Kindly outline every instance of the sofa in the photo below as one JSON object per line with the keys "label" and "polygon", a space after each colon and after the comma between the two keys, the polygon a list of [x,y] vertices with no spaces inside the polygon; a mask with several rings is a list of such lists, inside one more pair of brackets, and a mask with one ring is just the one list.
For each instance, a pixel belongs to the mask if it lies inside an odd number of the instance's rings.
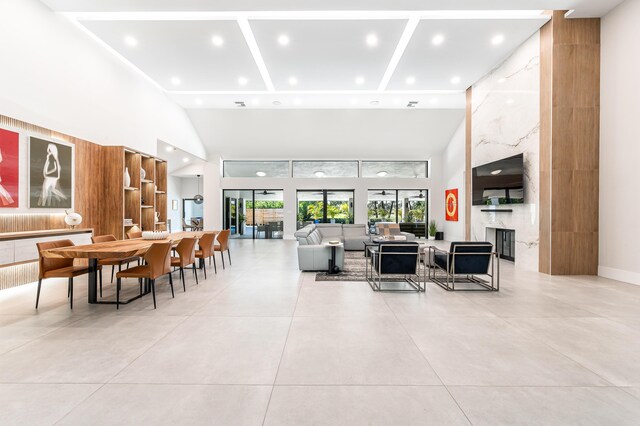
{"label": "sofa", "polygon": [[364,250],[364,242],[368,242],[372,240],[368,233],[366,225],[352,224],[310,224],[299,230],[293,234],[298,242],[298,260],[300,270],[307,271],[316,271],[328,269],[328,264],[331,254],[331,248],[326,246],[329,241],[339,241],[344,244],[336,249],[336,265],[343,270],[344,262],[344,251]]}
{"label": "sofa", "polygon": [[406,241],[413,241],[416,239],[416,235],[409,232],[405,232],[401,231],[400,224],[391,222],[377,222],[376,225],[377,232],[379,236],[403,236]]}

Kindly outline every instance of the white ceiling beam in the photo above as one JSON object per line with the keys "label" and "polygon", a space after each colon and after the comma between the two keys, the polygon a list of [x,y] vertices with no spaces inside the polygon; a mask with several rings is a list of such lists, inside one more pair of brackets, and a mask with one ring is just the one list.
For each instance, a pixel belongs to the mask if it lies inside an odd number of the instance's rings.
{"label": "white ceiling beam", "polygon": [[411,17],[408,21],[406,26],[393,54],[381,81],[378,88],[378,91],[385,91],[411,39],[421,19],[417,17]]}
{"label": "white ceiling beam", "polygon": [[[264,91],[256,90],[238,91],[167,91],[168,94],[183,95],[253,95],[275,94],[290,95],[369,95],[380,94],[379,90],[312,90],[290,91],[284,90]],[[384,91],[384,94],[396,94],[400,95],[407,94],[456,94],[465,93],[465,90],[392,90],[390,91]]]}
{"label": "white ceiling beam", "polygon": [[249,23],[246,18],[239,18],[237,21],[255,62],[261,75],[268,92],[275,92],[275,88],[271,79],[269,73],[258,46],[256,40]]}

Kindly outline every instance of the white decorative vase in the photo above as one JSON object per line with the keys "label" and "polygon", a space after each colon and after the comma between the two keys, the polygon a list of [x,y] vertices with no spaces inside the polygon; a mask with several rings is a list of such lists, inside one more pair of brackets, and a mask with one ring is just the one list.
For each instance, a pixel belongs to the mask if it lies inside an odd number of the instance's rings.
{"label": "white decorative vase", "polygon": [[432,241],[436,239],[436,237],[434,236],[430,236],[429,235],[428,240],[432,240]]}
{"label": "white decorative vase", "polygon": [[146,177],[146,172],[142,167],[141,169],[141,178],[143,181]]}
{"label": "white decorative vase", "polygon": [[155,221],[156,223],[160,221],[160,214],[159,212],[155,212]]}
{"label": "white decorative vase", "polygon": [[127,167],[125,167],[124,184],[125,187],[130,187],[131,181],[131,177],[130,175]]}

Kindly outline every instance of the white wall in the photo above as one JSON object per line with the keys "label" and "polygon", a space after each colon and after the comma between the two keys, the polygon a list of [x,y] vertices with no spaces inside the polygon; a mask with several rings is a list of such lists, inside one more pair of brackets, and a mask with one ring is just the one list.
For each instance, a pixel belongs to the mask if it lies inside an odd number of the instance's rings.
{"label": "white wall", "polygon": [[0,69],[0,114],[5,115],[104,145],[124,145],[155,155],[158,138],[205,159],[206,152],[197,134],[184,110],[166,97],[164,93],[113,55],[65,18],[54,13],[37,0],[0,1],[0,55],[2,62]]}
{"label": "white wall", "polygon": [[599,275],[640,285],[640,222],[640,194],[638,190],[640,179],[640,128],[637,123],[640,112],[638,97],[640,93],[640,56],[637,51],[640,38],[640,0],[627,0],[602,19],[601,38],[601,123],[600,146],[600,188]]}
{"label": "white wall", "polygon": [[[458,222],[447,221],[443,217],[443,227],[445,239],[449,241],[465,241],[465,208],[464,204],[465,200],[465,144],[466,140],[465,136],[466,126],[465,120],[463,120],[457,129],[448,145],[443,152],[441,157],[442,165],[442,182],[445,190],[458,188]],[[440,202],[445,203],[444,197]]]}

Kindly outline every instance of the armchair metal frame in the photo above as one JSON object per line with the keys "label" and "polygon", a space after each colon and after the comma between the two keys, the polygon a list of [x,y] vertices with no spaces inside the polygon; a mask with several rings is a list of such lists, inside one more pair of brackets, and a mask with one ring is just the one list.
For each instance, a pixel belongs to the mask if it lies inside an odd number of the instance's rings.
{"label": "armchair metal frame", "polygon": [[[420,284],[420,263],[421,253],[419,248],[415,253],[391,252],[386,252],[379,249],[380,245],[376,246],[366,246],[366,250],[369,252],[369,256],[364,259],[367,263],[365,270],[365,275],[366,279],[373,291],[394,292],[426,292],[426,273],[422,273],[425,280],[423,285]],[[415,258],[416,262],[415,274],[382,273],[382,262],[383,256],[411,256]],[[404,282],[412,288],[404,289],[382,288],[382,278],[386,275],[403,275],[403,281],[389,281],[392,282]],[[377,270],[374,266],[377,260]]]}
{"label": "armchair metal frame", "polygon": [[[496,251],[484,252],[452,252],[434,247],[430,245],[427,259],[425,259],[429,264],[429,279],[441,287],[448,291],[499,291],[499,278],[500,274],[499,261],[499,256]],[[455,267],[456,256],[490,256],[490,270],[483,274],[479,273],[473,274],[455,274]],[[447,258],[447,268],[446,270],[441,267],[434,261],[436,253],[445,254]],[[460,288],[456,289],[456,283],[461,283],[464,278],[464,283],[470,283],[475,285],[475,288]],[[482,275],[490,277],[490,284],[486,281],[477,277],[477,275]],[[442,271],[445,275],[445,277],[437,275],[438,270]],[[481,245],[476,244],[475,246],[488,246],[493,248],[493,244]]]}

